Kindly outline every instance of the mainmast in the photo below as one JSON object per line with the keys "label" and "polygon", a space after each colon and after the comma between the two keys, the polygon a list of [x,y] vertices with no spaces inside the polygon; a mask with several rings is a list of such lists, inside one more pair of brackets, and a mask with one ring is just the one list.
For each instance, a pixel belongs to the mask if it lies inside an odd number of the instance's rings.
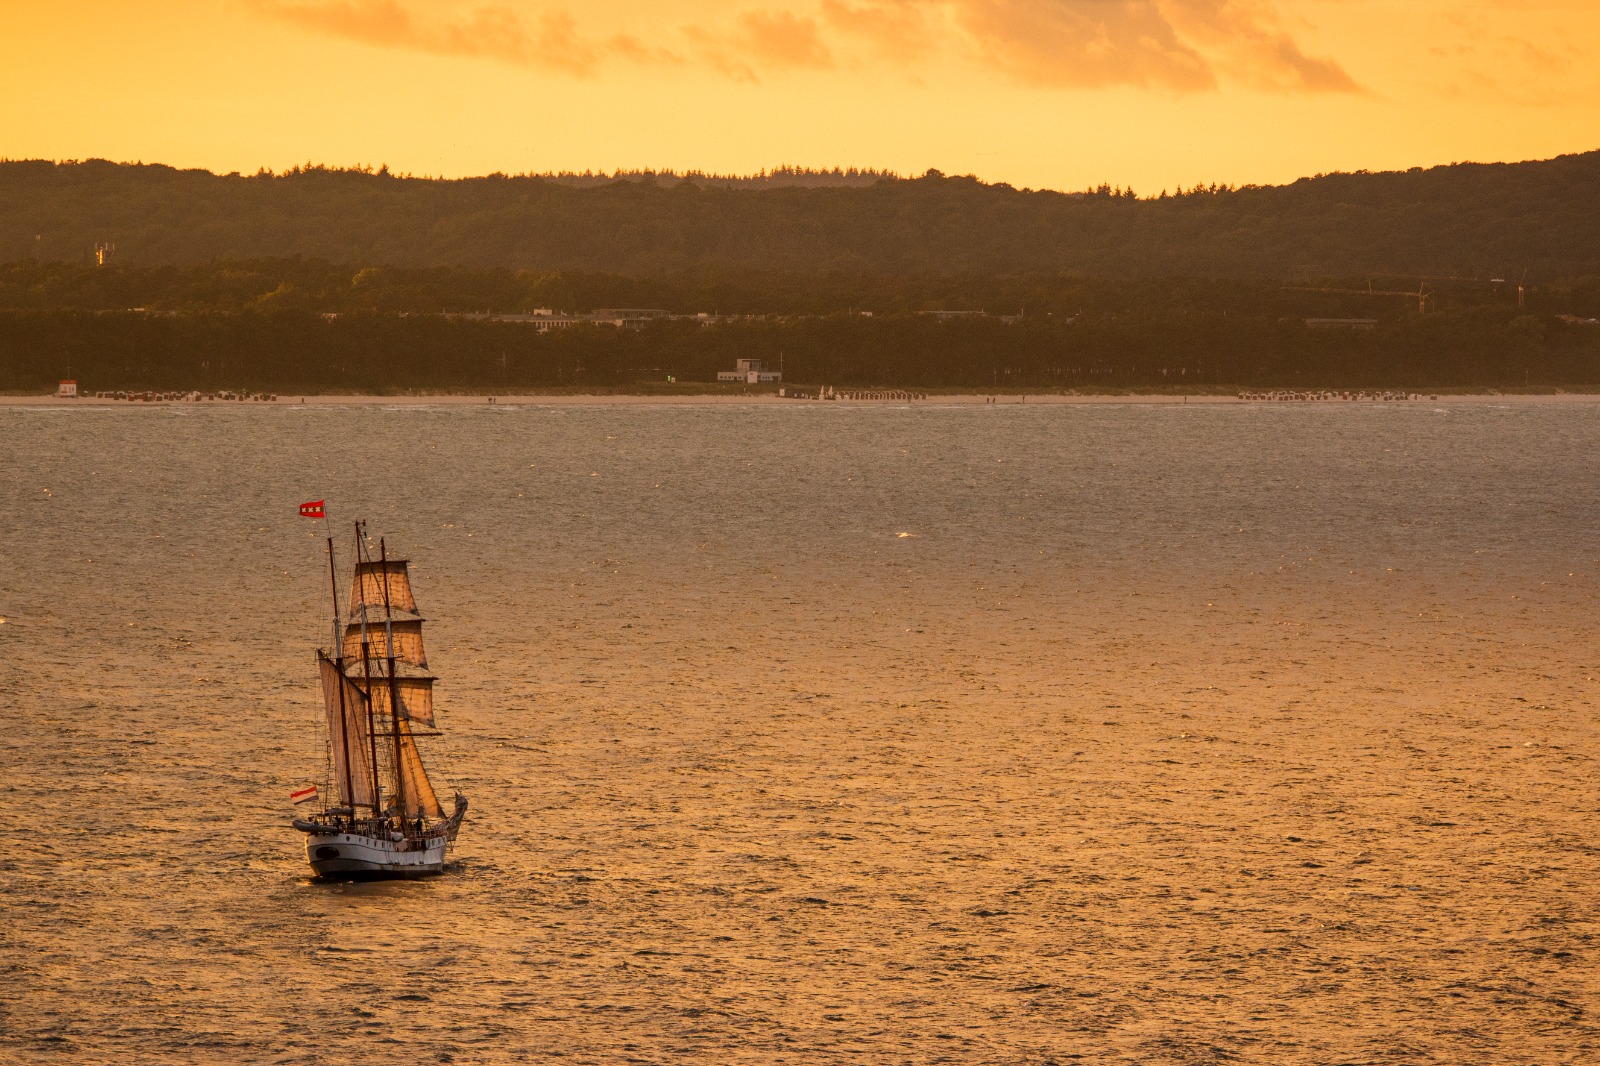
{"label": "mainmast", "polygon": [[[375,817],[381,813],[381,784],[378,765],[375,722],[372,706],[371,664],[366,629],[365,594],[362,596],[362,649],[363,673],[365,682],[367,731],[371,754],[371,769],[373,784],[373,813]],[[363,534],[362,524],[359,520],[356,524],[356,572],[360,575],[360,569]]]}
{"label": "mainmast", "polygon": [[390,722],[393,752],[396,793],[401,813],[402,823],[409,818],[410,812],[406,805],[406,792],[403,779],[403,758],[401,748],[400,719],[400,698],[398,681],[396,675],[396,659],[393,635],[393,615],[390,594],[387,556],[385,539],[380,537],[380,561],[383,580],[386,634],[387,669],[390,693]]}
{"label": "mainmast", "polygon": [[344,771],[343,795],[350,804],[353,817],[355,804],[351,769],[348,730],[348,717],[344,688],[344,660],[342,650],[337,571],[334,552],[334,541],[330,532],[327,539],[333,600],[333,650],[335,654],[335,666],[340,679],[337,686],[339,707],[339,740],[342,750],[342,767]]}

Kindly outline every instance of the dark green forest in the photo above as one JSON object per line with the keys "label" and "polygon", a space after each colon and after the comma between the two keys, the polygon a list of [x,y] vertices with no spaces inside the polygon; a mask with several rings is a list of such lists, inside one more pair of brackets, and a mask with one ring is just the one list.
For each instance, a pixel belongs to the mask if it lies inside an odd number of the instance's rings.
{"label": "dark green forest", "polygon": [[530,388],[624,388],[673,376],[682,381],[711,381],[738,358],[757,357],[784,368],[787,381],[850,386],[1052,390],[1142,387],[1510,387],[1600,385],[1600,327],[1493,307],[1400,317],[1373,330],[1320,330],[1292,317],[1176,312],[1027,317],[1009,324],[994,316],[941,319],[924,315],[838,315],[733,320],[710,326],[667,319],[638,330],[588,326],[542,334],[520,324],[420,315],[357,313],[330,318],[306,311],[170,314],[45,311],[0,313],[0,390],[46,390],[69,371],[88,389],[254,389],[282,392],[437,390],[507,391]]}
{"label": "dark green forest", "polygon": [[[447,181],[316,167],[246,176],[107,163],[0,162],[0,390],[39,391],[71,373],[89,390],[395,391],[409,389],[625,388],[651,381],[708,382],[742,356],[782,363],[789,382],[855,387],[1061,389],[1154,387],[1547,387],[1600,385],[1600,258],[1600,152],[1539,162],[1318,176],[1281,187],[1189,189],[1146,197],[1107,187],[1076,194],[1018,189],[932,173],[910,180],[866,171],[784,171],[752,179],[658,174],[492,177]],[[683,317],[629,330],[590,324],[542,335],[527,324],[461,317],[551,310],[579,314],[606,307],[660,308]],[[1316,319],[1365,319],[1361,329]]]}
{"label": "dark green forest", "polygon": [[[1428,311],[1518,307],[1520,278],[1455,280],[1373,275],[1291,280],[1202,277],[1099,277],[1047,272],[959,273],[790,272],[712,268],[645,276],[577,271],[516,271],[500,268],[346,266],[296,258],[213,262],[196,265],[93,265],[27,260],[0,264],[0,310],[128,310],[199,312],[283,311],[424,313],[527,312],[541,308],[580,313],[603,307],[656,307],[680,314],[767,315],[819,315],[864,311],[887,315],[937,311],[978,311],[1016,315],[1137,314],[1157,311],[1208,314],[1397,318],[1425,306]],[[1600,274],[1522,284],[1521,302],[1529,311],[1589,316],[1600,314]],[[1360,295],[1370,287],[1394,296]]]}
{"label": "dark green forest", "polygon": [[134,265],[199,264],[216,260],[291,257],[390,267],[463,267],[654,276],[704,269],[852,275],[1070,273],[1094,277],[1247,277],[1285,279],[1357,275],[1378,271],[1484,277],[1528,274],[1538,280],[1600,274],[1600,152],[1515,164],[1463,164],[1402,172],[1329,174],[1274,187],[1210,188],[1141,196],[1107,187],[1083,194],[1021,189],[933,172],[916,179],[880,178],[867,185],[748,187],[641,175],[584,186],[554,177],[496,175],[449,181],[310,166],[287,173],[244,175],[105,162],[0,162],[0,261],[30,259],[87,263],[97,245],[115,245],[114,260]]}

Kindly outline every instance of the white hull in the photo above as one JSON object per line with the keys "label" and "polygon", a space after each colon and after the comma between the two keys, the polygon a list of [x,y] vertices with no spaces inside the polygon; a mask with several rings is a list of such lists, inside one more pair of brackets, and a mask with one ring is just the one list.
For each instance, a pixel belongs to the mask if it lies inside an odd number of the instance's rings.
{"label": "white hull", "polygon": [[316,875],[332,878],[398,878],[421,877],[439,873],[443,868],[447,843],[445,838],[437,837],[426,840],[391,840],[363,833],[308,834],[306,838],[306,858]]}

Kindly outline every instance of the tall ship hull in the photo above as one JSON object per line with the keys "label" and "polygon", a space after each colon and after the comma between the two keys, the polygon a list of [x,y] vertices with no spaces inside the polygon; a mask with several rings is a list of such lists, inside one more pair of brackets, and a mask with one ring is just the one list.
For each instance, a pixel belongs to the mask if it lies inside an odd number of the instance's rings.
{"label": "tall ship hull", "polygon": [[305,852],[308,864],[317,876],[328,879],[351,879],[418,878],[443,872],[450,840],[442,835],[420,840],[409,839],[398,833],[379,834],[364,830],[332,831],[326,824],[296,820],[296,827],[305,832]]}
{"label": "tall ship hull", "polygon": [[422,640],[423,619],[417,608],[405,559],[390,559],[382,539],[375,552],[362,523],[356,523],[356,561],[346,609],[341,610],[333,537],[327,538],[334,607],[333,647],[316,652],[325,714],[327,753],[324,791],[313,785],[294,794],[295,802],[327,796],[331,801],[292,824],[305,835],[305,858],[315,876],[331,879],[414,878],[441,873],[467,810],[467,798],[456,792],[451,813],[443,811],[417,742],[438,735],[433,702],[434,677],[429,670]]}

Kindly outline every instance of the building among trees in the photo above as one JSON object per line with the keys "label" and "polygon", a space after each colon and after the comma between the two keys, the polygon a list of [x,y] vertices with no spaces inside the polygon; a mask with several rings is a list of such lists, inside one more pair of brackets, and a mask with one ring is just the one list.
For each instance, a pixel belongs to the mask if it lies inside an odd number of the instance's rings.
{"label": "building among trees", "polygon": [[720,382],[741,382],[749,384],[762,384],[782,381],[782,371],[763,369],[762,359],[745,358],[736,360],[736,369],[732,371],[719,371],[716,378]]}

